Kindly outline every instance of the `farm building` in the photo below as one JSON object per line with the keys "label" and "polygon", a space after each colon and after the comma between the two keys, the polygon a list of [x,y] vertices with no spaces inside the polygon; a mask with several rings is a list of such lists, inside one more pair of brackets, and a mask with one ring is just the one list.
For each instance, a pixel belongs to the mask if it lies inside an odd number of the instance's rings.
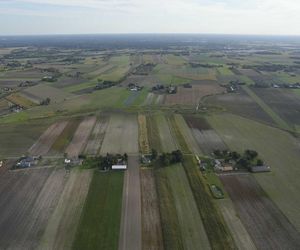
{"label": "farm building", "polygon": [[266,172],[270,172],[271,170],[269,166],[252,166],[251,168],[251,172],[255,173]]}
{"label": "farm building", "polygon": [[126,170],[127,169],[127,165],[112,165],[112,170]]}
{"label": "farm building", "polygon": [[36,160],[32,157],[23,157],[17,162],[16,166],[22,168],[26,168],[30,167],[36,163]]}

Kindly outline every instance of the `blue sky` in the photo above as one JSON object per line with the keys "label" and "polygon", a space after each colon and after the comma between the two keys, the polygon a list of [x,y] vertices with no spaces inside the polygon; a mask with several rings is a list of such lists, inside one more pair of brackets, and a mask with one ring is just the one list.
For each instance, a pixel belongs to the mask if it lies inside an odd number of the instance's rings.
{"label": "blue sky", "polygon": [[300,35],[300,0],[294,0],[171,0],[0,0],[0,35],[62,34],[109,33],[208,33],[231,34],[261,34]]}

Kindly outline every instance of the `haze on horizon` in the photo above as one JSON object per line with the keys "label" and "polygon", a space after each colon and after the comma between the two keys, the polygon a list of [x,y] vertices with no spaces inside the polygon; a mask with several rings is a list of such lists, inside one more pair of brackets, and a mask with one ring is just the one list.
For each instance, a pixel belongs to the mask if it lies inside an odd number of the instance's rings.
{"label": "haze on horizon", "polygon": [[246,34],[269,35],[300,35],[300,0],[246,0],[242,1],[236,0],[151,0],[64,0],[0,0],[0,35],[81,34],[104,33],[183,33]]}

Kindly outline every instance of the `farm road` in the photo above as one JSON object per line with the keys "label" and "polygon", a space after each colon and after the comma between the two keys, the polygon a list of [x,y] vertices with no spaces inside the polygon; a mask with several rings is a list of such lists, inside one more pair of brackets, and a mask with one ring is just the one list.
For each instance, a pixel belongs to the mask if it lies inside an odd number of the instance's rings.
{"label": "farm road", "polygon": [[128,156],[128,169],[125,174],[124,178],[123,197],[122,212],[120,232],[119,245],[119,250],[138,250],[142,248],[141,239],[141,195],[140,186],[139,163],[139,156]]}

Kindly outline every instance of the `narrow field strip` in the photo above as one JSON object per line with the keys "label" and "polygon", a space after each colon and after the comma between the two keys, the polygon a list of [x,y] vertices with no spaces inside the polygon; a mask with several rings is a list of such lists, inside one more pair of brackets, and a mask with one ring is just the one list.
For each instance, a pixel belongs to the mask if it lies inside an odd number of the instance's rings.
{"label": "narrow field strip", "polygon": [[155,180],[154,177],[154,173],[152,169],[144,169],[140,171],[141,183],[141,191],[142,213],[142,249],[146,250],[151,249],[156,250],[160,250],[164,249],[163,244],[162,228],[159,210],[159,202],[156,190]]}
{"label": "narrow field strip", "polygon": [[96,122],[96,117],[92,116],[94,117],[88,117],[83,120],[79,125],[77,129],[71,142],[66,149],[65,152],[70,158],[75,157],[77,157],[82,151],[91,132]]}
{"label": "narrow field strip", "polygon": [[151,149],[155,149],[156,151],[161,152],[162,150],[161,141],[160,143],[160,138],[157,125],[153,115],[147,115],[146,117],[147,127],[147,131],[149,143]]}
{"label": "narrow field strip", "polygon": [[72,249],[79,250],[83,249],[88,250],[92,249],[111,250],[118,249],[118,242],[120,229],[120,225],[122,201],[123,180],[124,172],[110,172],[104,173],[95,171],[89,188],[88,194],[80,219],[80,223],[79,223],[73,244]]}
{"label": "narrow field strip", "polygon": [[150,153],[150,149],[149,144],[147,130],[147,123],[146,116],[144,115],[138,115],[139,131],[139,143],[140,151],[144,154],[148,154]]}
{"label": "narrow field strip", "polygon": [[88,141],[85,150],[84,149],[85,154],[90,155],[97,155],[99,152],[103,142],[106,130],[108,126],[108,125],[109,118],[107,117],[101,116],[100,120],[96,123]]}

